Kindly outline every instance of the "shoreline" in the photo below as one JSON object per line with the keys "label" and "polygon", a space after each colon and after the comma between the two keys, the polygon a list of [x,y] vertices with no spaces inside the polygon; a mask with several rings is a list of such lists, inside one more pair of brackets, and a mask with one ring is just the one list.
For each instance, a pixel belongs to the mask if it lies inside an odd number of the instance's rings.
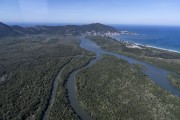
{"label": "shoreline", "polygon": [[164,48],[159,47],[150,45],[145,45],[140,43],[132,42],[125,40],[120,40],[120,38],[115,37],[117,36],[112,36],[112,38],[118,41],[128,42],[136,45],[145,47],[149,48],[153,48],[166,51],[170,52],[179,53],[180,55],[180,51],[170,49]]}
{"label": "shoreline", "polygon": [[148,45],[143,45],[146,47],[153,48],[161,50],[164,50],[169,52],[180,53],[180,51],[172,50],[173,49],[168,49],[159,47]]}

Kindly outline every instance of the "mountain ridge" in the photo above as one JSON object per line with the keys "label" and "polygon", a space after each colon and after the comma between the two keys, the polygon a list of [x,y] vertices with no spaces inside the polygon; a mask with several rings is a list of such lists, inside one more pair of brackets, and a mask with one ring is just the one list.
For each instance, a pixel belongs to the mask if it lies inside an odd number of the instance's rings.
{"label": "mountain ridge", "polygon": [[16,25],[12,26],[7,25],[1,22],[0,23],[0,37],[5,36],[13,36],[20,35],[37,34],[56,34],[67,35],[65,34],[78,35],[85,34],[87,32],[96,32],[100,33],[111,32],[119,32],[118,30],[110,26],[99,23],[94,23],[83,25],[74,25],[56,26],[40,26],[28,27],[24,27]]}

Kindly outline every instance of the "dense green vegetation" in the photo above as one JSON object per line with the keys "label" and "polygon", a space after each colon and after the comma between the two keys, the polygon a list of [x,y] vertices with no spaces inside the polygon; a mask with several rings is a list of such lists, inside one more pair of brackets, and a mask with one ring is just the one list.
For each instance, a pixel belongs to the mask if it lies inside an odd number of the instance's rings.
{"label": "dense green vegetation", "polygon": [[169,73],[168,78],[173,86],[180,89],[180,76],[174,74],[170,74]]}
{"label": "dense green vegetation", "polygon": [[71,107],[70,107],[68,99],[66,97],[66,80],[68,76],[71,72],[84,65],[91,59],[94,54],[87,51],[83,50],[79,47],[79,40],[74,35],[79,35],[83,34],[88,31],[105,32],[109,31],[116,32],[114,28],[104,25],[100,24],[94,24],[78,26],[73,25],[61,26],[46,26],[26,27],[26,28],[19,26],[9,26],[0,22],[0,94],[4,97],[0,97],[0,119],[41,119],[48,104],[49,96],[51,93],[52,88],[52,84],[56,76],[61,69],[65,66],[67,67],[64,69],[62,78],[58,87],[58,91],[52,111],[50,113],[49,119],[78,119]]}
{"label": "dense green vegetation", "polygon": [[163,50],[153,48],[149,48],[141,45],[142,49],[134,48],[130,48],[126,47],[126,43],[122,41],[118,41],[109,37],[105,37],[97,36],[94,37],[89,37],[90,39],[94,41],[100,46],[104,49],[115,52],[126,55],[127,56],[134,57],[134,58],[142,60],[155,65],[162,68],[178,73],[180,73],[180,53],[171,52]]}
{"label": "dense green vegetation", "polygon": [[155,84],[145,76],[142,72],[142,67],[138,65],[133,66],[129,64],[125,61],[111,56],[105,56],[102,60],[97,62],[96,64],[89,68],[80,72],[76,77],[77,82],[78,98],[80,101],[83,108],[91,115],[93,119],[104,120],[104,119],[111,120],[121,119],[124,120],[130,119],[147,120],[156,120],[160,119],[169,120],[171,119],[178,120],[180,119],[179,111],[180,113],[180,98],[176,97],[172,95]]}
{"label": "dense green vegetation", "polygon": [[[86,50],[82,50],[79,46],[79,41],[75,36],[70,37],[66,37],[55,35],[51,36],[43,35],[37,35],[22,37],[9,37],[0,39],[0,79],[0,95],[1,93],[0,102],[0,119],[10,119],[17,120],[29,118],[34,119],[40,119],[45,108],[48,100],[52,83],[56,76],[63,66],[71,60],[77,59],[83,63],[89,59],[89,57],[81,58],[83,54],[88,55]],[[65,87],[60,86],[59,91],[63,90],[62,92],[63,99],[67,99],[63,95],[65,95]],[[68,115],[73,116],[73,110],[67,105],[70,114]],[[65,111],[66,108],[61,108],[58,114],[63,113],[60,111]],[[80,63],[77,66],[82,64]]]}
{"label": "dense green vegetation", "polygon": [[[78,37],[73,35],[84,35],[85,33],[94,31],[98,33],[111,32],[118,32],[117,30],[111,27],[97,23],[88,25],[77,26],[73,25],[61,26],[40,26],[23,28],[19,26],[9,26],[0,22],[0,106],[0,120],[22,120],[27,119],[37,120],[42,119],[50,97],[53,84],[52,84],[58,73],[63,69],[61,77],[59,81],[58,88],[53,106],[48,117],[49,120],[79,119],[75,112],[71,107],[67,95],[67,88],[66,84],[68,76],[74,71],[86,65],[90,60],[94,58],[94,53],[84,50],[79,47],[79,41]],[[77,79],[77,83],[78,97],[82,105],[91,115],[95,119],[149,119],[180,119],[179,113],[180,111],[180,100],[152,83],[141,71],[143,66],[135,65],[131,66],[126,62],[113,57],[105,56],[101,61],[84,71],[78,74]],[[133,49],[127,48],[125,42],[119,42],[109,37],[89,37],[105,49],[143,60],[175,72],[180,73],[180,54],[149,48],[142,46],[143,49]],[[171,75],[169,77],[173,84],[179,85],[179,78]]]}

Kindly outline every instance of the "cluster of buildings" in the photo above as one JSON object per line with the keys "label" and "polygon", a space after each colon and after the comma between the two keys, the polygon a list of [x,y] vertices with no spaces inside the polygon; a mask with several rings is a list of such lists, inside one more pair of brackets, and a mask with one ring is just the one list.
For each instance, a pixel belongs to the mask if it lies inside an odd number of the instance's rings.
{"label": "cluster of buildings", "polygon": [[126,42],[123,43],[125,44],[127,48],[133,48],[144,49],[138,45],[134,43],[131,43],[126,41]]}
{"label": "cluster of buildings", "polygon": [[94,31],[88,32],[89,31],[86,32],[82,35],[89,36],[116,36],[121,34],[118,32],[109,32],[111,31],[105,32],[98,32]]}
{"label": "cluster of buildings", "polygon": [[89,36],[107,36],[111,37],[114,36],[122,35],[135,34],[127,31],[111,32],[112,31],[103,32],[89,31],[91,32],[88,31],[86,32],[82,35]]}

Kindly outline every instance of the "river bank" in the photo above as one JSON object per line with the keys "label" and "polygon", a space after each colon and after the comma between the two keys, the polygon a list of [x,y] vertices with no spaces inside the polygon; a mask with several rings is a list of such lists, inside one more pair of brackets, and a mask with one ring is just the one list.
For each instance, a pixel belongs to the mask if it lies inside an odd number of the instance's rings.
{"label": "river bank", "polygon": [[[139,74],[135,74],[136,77],[133,77],[129,73],[128,76],[120,76],[123,72],[127,75],[127,72],[133,71],[131,70],[133,69],[125,70],[129,67],[121,67],[125,65],[125,64],[120,65],[114,61],[113,56],[108,58],[109,61],[104,62],[100,61],[89,68],[79,72],[76,78],[77,82],[78,92],[78,98],[80,101],[81,105],[85,110],[90,112],[89,113],[93,119],[106,119],[104,118],[114,119],[119,118],[116,113],[113,112],[113,110],[118,111],[119,108],[122,110],[117,113],[120,115],[125,117],[122,118],[135,118],[158,119],[162,118],[165,119],[169,119],[174,118],[178,120],[179,119],[178,115],[179,107],[171,107],[174,106],[179,106],[180,102],[178,97],[175,96],[180,96],[180,91],[172,86],[167,79],[168,71],[131,58],[115,53],[108,51],[103,50],[93,42],[87,39],[82,39],[80,46],[85,49],[94,52],[99,55],[107,54],[110,55],[115,56],[116,59],[120,61],[122,59],[128,62],[128,66],[131,65],[138,64],[143,65],[145,69],[142,74],[140,69]],[[117,91],[117,95],[112,96],[114,92],[111,94],[112,89],[116,91],[122,85],[116,82],[121,82],[122,77],[126,82],[130,82],[131,76],[132,78],[137,78],[134,82],[136,82],[136,85],[134,85],[127,83],[128,86],[124,83],[127,88],[122,90],[126,93],[118,94],[123,92]],[[122,99],[118,101],[125,102],[128,106],[121,108],[116,105],[118,99],[113,97],[122,96],[120,98],[124,97],[128,95],[131,102],[126,102],[130,100]],[[107,83],[106,80],[111,81],[113,80],[116,75],[118,80],[115,82],[116,84]],[[142,105],[145,106],[149,106],[149,108],[143,107],[140,109],[137,108]],[[137,94],[141,100],[136,100],[137,96],[131,97]],[[107,90],[106,89],[107,84],[111,88]],[[129,91],[135,88],[135,93]],[[116,102],[112,102],[112,98],[114,98]],[[157,104],[164,104],[161,106],[157,106]],[[118,85],[116,90],[114,85]],[[136,103],[137,106],[135,107],[133,103]],[[150,117],[149,115],[152,114],[153,111],[153,116]],[[115,65],[114,67],[110,67],[111,65]],[[96,83],[100,81],[104,83]],[[172,111],[170,115],[168,111]],[[154,104],[155,100],[158,103]],[[141,95],[147,97],[140,97]],[[103,64],[100,67],[99,64]],[[147,87],[141,87],[145,85]],[[104,103],[105,100],[108,103]],[[137,114],[135,111],[139,111]],[[142,75],[146,74],[147,76]],[[166,109],[166,112],[163,110]],[[139,110],[142,110],[141,113]],[[149,89],[148,90],[143,89]]]}
{"label": "river bank", "polygon": [[118,58],[114,56],[104,55],[102,59],[95,64],[89,68],[82,71],[77,74],[76,79],[78,91],[78,98],[80,102],[83,109],[89,113],[94,120],[96,119],[100,120],[109,119],[120,119],[118,118],[127,119],[135,119],[144,120],[144,119],[148,120],[153,119],[151,120],[160,119],[170,119],[179,120],[180,98],[173,95],[167,91],[161,88],[160,86],[153,82],[153,80],[148,78],[148,76],[145,76],[143,71],[140,66],[130,64],[126,61]]}
{"label": "river bank", "polygon": [[[139,75],[141,75],[145,74],[155,82],[155,85],[154,83],[150,86],[155,86],[161,91],[157,92],[158,91],[154,90],[154,95],[155,93],[156,97],[161,97],[164,99],[159,93],[162,91],[166,93],[166,95],[164,97],[170,96],[175,99],[179,99],[175,96],[180,96],[180,91],[179,91],[168,83],[167,77],[168,71],[158,68],[148,64],[129,57],[116,53],[109,51],[104,50],[99,47],[96,43],[88,39],[81,38],[80,47],[89,51],[92,52],[96,53],[96,58],[92,59],[90,59],[82,65],[78,67],[73,67],[71,70],[67,70],[70,72],[64,72],[67,74],[63,74],[62,72],[62,77],[64,81],[61,82],[63,82],[63,86],[66,88],[65,93],[66,99],[66,103],[71,109],[75,115],[76,116],[80,119],[91,120],[92,118],[92,113],[90,114],[83,110],[82,106],[85,104],[80,100],[79,102],[79,96],[77,99],[77,96],[81,90],[79,90],[79,86],[80,82],[76,87],[76,74],[81,73],[81,71],[83,71],[87,69],[89,69],[93,66],[101,59],[102,55],[109,55],[114,56],[118,59],[122,59],[128,62],[128,64],[134,65],[135,64],[139,64],[144,66],[145,70],[144,72]],[[53,107],[51,113],[50,111],[50,115],[49,119],[54,118],[53,116],[55,113],[57,107],[56,105],[60,102],[57,101]],[[58,91],[57,93],[56,100],[59,100],[58,98],[60,98],[57,96],[61,95]],[[93,93],[92,91],[90,92],[86,92],[86,94]],[[111,72],[111,74],[114,74],[114,72]],[[77,66],[77,64],[73,64],[75,65]],[[129,71],[128,69],[126,72]],[[174,96],[170,95],[173,94]],[[106,67],[106,65],[103,66]],[[68,65],[67,68],[69,68]],[[98,71],[97,74],[99,74]],[[80,62],[75,62],[78,63]],[[100,69],[99,72],[101,71]]]}
{"label": "river bank", "polygon": [[60,77],[66,65],[68,65],[72,60],[73,59],[70,60],[61,67],[59,72],[56,77],[52,83],[52,84],[49,97],[46,105],[44,110],[42,114],[42,118],[40,119],[44,120],[47,120],[51,109],[54,103],[54,102],[56,95],[57,90],[59,81],[60,81]]}
{"label": "river bank", "polygon": [[[141,61],[137,59],[132,58],[118,53],[104,50],[96,44],[100,43],[99,42],[103,43],[100,41],[97,42],[99,43],[92,42],[95,40],[93,39],[92,39],[93,41],[92,41],[89,39],[84,39],[80,41],[82,42],[81,43],[80,46],[85,49],[90,51],[94,52],[99,55],[105,54],[115,56],[119,58],[127,61],[131,64],[139,64],[144,66],[145,68],[145,69],[144,73],[150,78],[157,84],[161,86],[164,89],[171,92],[171,93],[175,95],[180,96],[180,90],[179,90],[175,88],[170,84],[168,78],[167,80],[167,76],[170,71],[160,68],[157,67],[145,62]],[[110,45],[111,44],[105,43],[106,45]],[[105,38],[104,41],[105,42],[106,42]],[[102,39],[103,41],[103,38]]]}
{"label": "river bank", "polygon": [[76,111],[72,107],[69,99],[68,98],[67,80],[71,73],[76,70],[79,69],[85,65],[88,64],[91,59],[93,59],[93,56],[87,52],[85,55],[81,56],[74,57],[71,62],[67,65],[66,66],[62,72],[61,75],[58,87],[55,98],[56,98],[52,107],[50,113],[48,117],[49,120],[60,119],[68,119],[79,120],[80,118],[76,113]]}
{"label": "river bank", "polygon": [[137,48],[130,48],[126,45],[129,45],[129,43],[121,41],[116,41],[118,40],[108,37],[103,37],[98,36],[94,37],[88,37],[95,42],[104,49],[110,51],[121,54],[137,59],[141,61],[148,62],[146,63],[152,64],[158,67],[169,70],[170,71],[174,72],[178,74],[180,74],[180,53],[171,52],[157,49],[153,48],[152,48],[141,46],[141,49]]}

